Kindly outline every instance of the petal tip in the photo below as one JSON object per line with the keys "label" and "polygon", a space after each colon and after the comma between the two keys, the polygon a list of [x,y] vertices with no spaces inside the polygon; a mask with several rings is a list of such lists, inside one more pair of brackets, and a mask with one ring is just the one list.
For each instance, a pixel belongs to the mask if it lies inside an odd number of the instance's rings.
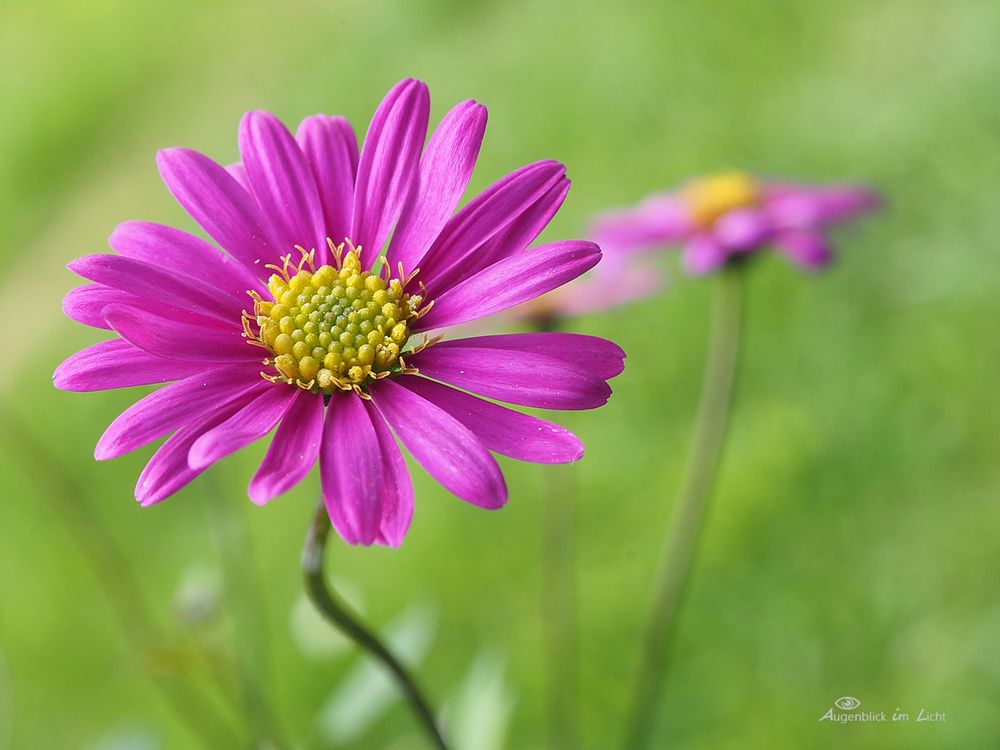
{"label": "petal tip", "polygon": [[253,504],[262,507],[268,504],[276,495],[255,477],[249,483],[247,491],[248,497]]}
{"label": "petal tip", "polygon": [[203,445],[199,445],[197,440],[192,446],[188,454],[188,465],[192,470],[199,471],[205,470],[215,462],[209,452],[209,446]]}
{"label": "petal tip", "polygon": [[65,391],[72,391],[72,388],[66,387],[72,380],[71,375],[67,374],[64,361],[52,372],[52,381],[55,388]]}
{"label": "petal tip", "polygon": [[165,170],[169,170],[173,162],[178,158],[185,158],[187,149],[176,147],[170,147],[158,150],[155,157],[157,165],[161,172]]}
{"label": "petal tip", "polygon": [[149,496],[140,496],[136,495],[136,500],[141,508],[146,508],[150,507],[156,503],[155,497]]}
{"label": "petal tip", "polygon": [[399,549],[402,545],[403,541],[405,537],[405,533],[397,537],[395,536],[390,537],[380,532],[376,540],[376,544],[380,545],[380,546],[392,549]]}
{"label": "petal tip", "polygon": [[246,111],[241,118],[240,125],[240,129],[257,127],[261,125],[267,125],[280,124],[280,119],[268,110],[260,109]]}
{"label": "petal tip", "polygon": [[75,259],[66,264],[66,268],[73,273],[84,278],[86,278],[85,274],[89,259],[94,256],[82,256]]}

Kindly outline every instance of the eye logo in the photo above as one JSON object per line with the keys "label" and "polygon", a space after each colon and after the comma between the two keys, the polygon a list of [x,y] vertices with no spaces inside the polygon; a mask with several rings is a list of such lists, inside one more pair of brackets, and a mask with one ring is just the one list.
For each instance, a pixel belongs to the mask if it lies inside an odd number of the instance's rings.
{"label": "eye logo", "polygon": [[860,700],[850,696],[845,696],[838,699],[834,702],[837,707],[843,710],[852,710],[856,708],[861,704]]}

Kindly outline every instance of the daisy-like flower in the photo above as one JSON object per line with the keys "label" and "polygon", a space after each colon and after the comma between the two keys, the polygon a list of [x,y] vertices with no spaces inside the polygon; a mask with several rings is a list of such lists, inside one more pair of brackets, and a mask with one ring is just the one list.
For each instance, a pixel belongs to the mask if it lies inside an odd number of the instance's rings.
{"label": "daisy-like flower", "polygon": [[485,130],[487,110],[471,99],[448,111],[425,146],[430,98],[423,82],[407,79],[395,86],[377,108],[359,152],[354,131],[344,118],[318,115],[304,119],[294,137],[271,113],[248,112],[239,129],[240,163],[225,168],[193,150],[171,149],[158,153],[159,170],[171,194],[219,247],[176,228],[130,221],[116,227],[108,242],[116,254],[90,255],[68,265],[91,283],[70,291],[63,304],[67,315],[78,322],[115,331],[118,337],[82,350],[55,370],[55,386],[66,390],[89,391],[176,381],[138,401],[115,419],[96,445],[95,458],[111,459],[169,435],[139,476],[135,496],[144,507],[159,502],[190,482],[209,465],[278,428],[249,488],[250,498],[260,505],[298,484],[319,460],[323,495],[333,526],[349,544],[401,544],[414,508],[412,484],[395,437],[445,489],[476,506],[498,509],[507,499],[505,480],[491,452],[538,463],[570,462],[582,457],[583,444],[566,429],[479,397],[546,409],[590,409],[606,403],[611,391],[606,381],[622,371],[624,354],[614,343],[594,337],[561,333],[497,335],[451,340],[428,333],[481,318],[547,293],[592,268],[601,256],[596,243],[570,240],[528,248],[561,205],[569,184],[562,164],[545,160],[515,170],[454,212],[471,176]]}
{"label": "daisy-like flower", "polygon": [[741,172],[730,172],[695,180],[675,191],[652,195],[633,208],[608,213],[594,223],[590,234],[609,254],[649,249],[672,244],[684,244],[683,265],[692,274],[705,274],[766,247],[773,247],[790,260],[807,269],[826,267],[832,258],[827,232],[831,225],[853,219],[878,207],[881,201],[877,193],[865,186],[840,184],[818,186],[760,179]]}

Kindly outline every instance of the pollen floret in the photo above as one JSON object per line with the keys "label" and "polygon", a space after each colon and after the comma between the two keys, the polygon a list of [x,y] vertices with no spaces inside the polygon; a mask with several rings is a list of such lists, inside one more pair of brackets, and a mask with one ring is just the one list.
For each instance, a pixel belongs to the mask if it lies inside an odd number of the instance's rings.
{"label": "pollen floret", "polygon": [[692,182],[683,189],[682,194],[695,224],[704,227],[710,226],[722,216],[735,209],[752,207],[759,203],[759,191],[753,178],[743,172],[733,171],[709,176]]}
{"label": "pollen floret", "polygon": [[298,270],[287,268],[271,276],[267,284],[274,302],[260,300],[254,307],[259,334],[253,338],[275,355],[264,361],[278,372],[273,379],[326,393],[354,389],[368,381],[379,379],[405,366],[400,356],[410,336],[409,323],[416,313],[422,297],[405,293],[402,281],[362,270],[357,249],[353,248],[343,255],[343,245],[334,249],[334,265],[311,266],[311,254],[305,255]]}

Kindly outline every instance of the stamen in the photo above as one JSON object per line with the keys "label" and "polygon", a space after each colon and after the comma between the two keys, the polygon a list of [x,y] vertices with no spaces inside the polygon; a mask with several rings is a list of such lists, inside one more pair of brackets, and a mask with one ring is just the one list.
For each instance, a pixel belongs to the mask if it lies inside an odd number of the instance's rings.
{"label": "stamen", "polygon": [[[347,240],[338,246],[328,239],[332,263],[315,268],[315,252],[296,245],[301,257],[294,265],[290,255],[282,257],[282,267],[268,265],[275,272],[267,283],[273,301],[268,301],[252,290],[253,312],[243,311],[244,335],[251,344],[265,348],[274,355],[263,361],[277,372],[266,379],[328,394],[340,389],[364,393],[361,386],[397,372],[411,372],[401,357],[410,337],[410,325],[431,307],[423,304],[424,295],[410,295],[403,290],[416,273],[407,278],[400,264],[398,278],[390,278],[385,264],[377,272],[361,271],[360,250]],[[418,351],[429,344],[426,336]]]}

